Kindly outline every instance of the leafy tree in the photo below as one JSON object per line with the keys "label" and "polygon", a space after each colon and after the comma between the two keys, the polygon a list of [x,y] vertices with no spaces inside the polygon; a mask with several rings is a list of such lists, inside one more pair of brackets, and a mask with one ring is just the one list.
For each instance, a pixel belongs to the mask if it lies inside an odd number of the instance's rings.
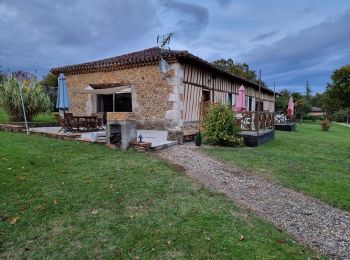
{"label": "leafy tree", "polygon": [[19,71],[12,72],[11,75],[13,77],[23,84],[26,85],[28,85],[37,80],[37,77],[33,74],[32,73],[19,70]]}
{"label": "leafy tree", "polygon": [[305,95],[306,100],[311,101],[312,96],[312,92],[311,87],[309,83],[309,82],[308,80],[305,88],[306,97]]}
{"label": "leafy tree", "polygon": [[57,76],[49,72],[43,79],[43,80],[40,81],[40,83],[42,86],[55,87],[57,88],[58,86],[58,80]]}
{"label": "leafy tree", "polygon": [[310,102],[303,96],[301,96],[295,99],[295,113],[296,117],[302,121],[304,116],[311,111],[311,107]]}
{"label": "leafy tree", "polygon": [[328,84],[326,91],[324,94],[324,101],[328,110],[332,112],[338,111],[342,108],[344,109],[350,107],[350,63],[334,71],[331,77],[332,83]]}
{"label": "leafy tree", "polygon": [[289,90],[285,89],[283,89],[276,98],[275,103],[275,111],[278,113],[285,113],[287,112],[288,104],[290,97],[293,97],[295,105],[295,113],[296,117],[302,120],[303,116],[310,112],[311,110],[311,102],[307,100],[306,95],[305,96],[298,92],[292,92],[292,94]]}
{"label": "leafy tree", "polygon": [[0,104],[7,113],[11,121],[23,121],[24,119],[21,103],[20,92],[20,88],[23,87],[22,91],[24,104],[26,111],[26,115],[29,122],[34,116],[40,113],[49,111],[50,105],[50,101],[48,96],[43,90],[41,86],[37,81],[32,81],[31,84],[26,84],[26,77],[22,78],[24,82],[24,84],[14,76],[22,75],[23,76],[25,74],[16,74],[14,75],[8,75],[7,79],[0,85]]}
{"label": "leafy tree", "polygon": [[310,102],[311,106],[316,107],[324,108],[325,104],[324,106],[324,95],[319,93],[316,93],[313,97],[312,95]]}
{"label": "leafy tree", "polygon": [[55,104],[56,104],[58,88],[58,81],[57,76],[51,73],[48,73],[40,82],[40,83],[43,87],[45,91],[48,95],[50,98],[52,106],[53,111],[57,111]]}
{"label": "leafy tree", "polygon": [[295,106],[295,113],[296,117],[302,121],[303,117],[308,114],[311,110],[311,103],[307,100],[306,96],[305,96],[298,92],[293,92],[291,94],[294,100]]}
{"label": "leafy tree", "polygon": [[280,91],[279,95],[276,96],[275,103],[275,111],[278,113],[285,113],[287,109],[288,105],[289,99],[291,95],[290,91],[286,89]]}
{"label": "leafy tree", "polygon": [[2,73],[1,66],[0,67],[0,85],[5,79],[5,74]]}
{"label": "leafy tree", "polygon": [[255,71],[250,69],[249,65],[245,63],[241,63],[235,62],[230,58],[228,59],[221,59],[213,61],[212,64],[216,67],[223,70],[243,78],[254,82],[255,82],[259,84],[260,81],[261,86],[266,86],[265,82],[262,81],[257,78],[257,75]]}

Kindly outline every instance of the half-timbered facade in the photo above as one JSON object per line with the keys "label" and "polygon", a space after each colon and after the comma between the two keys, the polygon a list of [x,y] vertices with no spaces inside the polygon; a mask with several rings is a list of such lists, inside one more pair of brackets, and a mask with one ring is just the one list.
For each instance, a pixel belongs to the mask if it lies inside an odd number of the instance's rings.
{"label": "half-timbered facade", "polygon": [[184,110],[183,120],[185,125],[199,120],[201,103],[207,101],[226,104],[232,106],[234,109],[238,95],[238,89],[242,84],[246,90],[246,101],[247,111],[265,111],[274,112],[274,103],[273,92],[265,88],[260,87],[260,92],[258,85],[230,74],[213,69],[211,66],[202,66],[195,64],[183,63],[183,78],[184,100],[183,106]]}
{"label": "half-timbered facade", "polygon": [[[87,114],[95,112],[133,112],[141,128],[148,129],[173,129],[191,125],[195,126],[200,121],[200,113],[202,102],[217,102],[230,105],[234,108],[238,93],[238,89],[242,84],[246,90],[246,96],[247,111],[274,111],[274,95],[273,91],[215,67],[210,63],[185,51],[179,51],[169,50],[161,52],[159,48],[151,48],[145,50],[102,60],[52,69],[51,72],[55,74],[63,73],[66,75],[71,103],[71,111],[75,114]],[[170,65],[167,73],[161,73],[159,66],[159,61],[162,56]]]}

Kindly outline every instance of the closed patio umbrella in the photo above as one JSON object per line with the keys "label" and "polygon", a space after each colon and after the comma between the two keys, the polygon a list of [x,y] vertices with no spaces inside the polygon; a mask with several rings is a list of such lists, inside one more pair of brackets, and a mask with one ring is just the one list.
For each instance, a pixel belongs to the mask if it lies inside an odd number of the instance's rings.
{"label": "closed patio umbrella", "polygon": [[69,97],[68,95],[67,84],[63,73],[60,73],[59,77],[58,78],[58,90],[57,99],[56,108],[60,110],[63,110],[64,118],[64,124],[63,129],[64,127],[64,132],[66,132],[65,122],[66,124],[65,115],[65,111],[69,109],[70,107]]}
{"label": "closed patio umbrella", "polygon": [[292,118],[294,115],[294,104],[293,99],[291,96],[288,103],[287,114],[289,118]]}
{"label": "closed patio umbrella", "polygon": [[241,112],[246,110],[246,102],[245,102],[246,100],[245,89],[243,85],[241,85],[241,88],[240,86],[239,91],[238,98],[236,106],[236,111]]}

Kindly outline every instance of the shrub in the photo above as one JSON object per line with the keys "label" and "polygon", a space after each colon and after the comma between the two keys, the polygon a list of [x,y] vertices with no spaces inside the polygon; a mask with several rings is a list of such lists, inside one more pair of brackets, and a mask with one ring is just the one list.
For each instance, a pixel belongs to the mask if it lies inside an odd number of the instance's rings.
{"label": "shrub", "polygon": [[195,141],[194,139],[196,146],[201,146],[202,142],[202,136],[200,131],[198,131],[195,136]]}
{"label": "shrub", "polygon": [[348,120],[346,120],[348,116],[348,112],[344,110],[341,110],[337,112],[334,115],[334,120],[337,122],[345,122]]}
{"label": "shrub", "polygon": [[204,142],[210,144],[214,145],[229,146],[243,146],[244,142],[243,138],[240,133],[241,132],[240,128],[236,126],[236,119],[235,114],[229,106],[217,104],[211,106],[208,111],[208,115],[204,118],[203,127],[204,127],[203,136]]}
{"label": "shrub", "polygon": [[[15,77],[9,76],[0,86],[0,104],[7,113],[11,121],[23,121],[24,119],[22,110],[22,106],[20,96],[20,87],[23,85]],[[38,82],[34,82],[31,86],[24,86],[22,90],[24,104],[26,112],[27,121],[31,121],[31,119],[40,113],[49,111],[51,105],[50,100],[48,96],[43,90]]]}
{"label": "shrub", "polygon": [[304,117],[303,115],[303,120],[312,120],[315,118],[313,116],[309,115],[305,115]]}
{"label": "shrub", "polygon": [[320,123],[322,132],[323,131],[328,131],[331,126],[331,121],[330,121],[326,119],[324,121],[323,119]]}

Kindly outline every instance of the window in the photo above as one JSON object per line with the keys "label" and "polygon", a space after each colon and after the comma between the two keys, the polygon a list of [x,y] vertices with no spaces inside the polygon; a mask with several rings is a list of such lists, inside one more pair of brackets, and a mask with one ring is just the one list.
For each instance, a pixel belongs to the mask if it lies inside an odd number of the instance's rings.
{"label": "window", "polygon": [[249,111],[252,111],[252,107],[253,103],[252,105],[252,99],[254,98],[250,97],[249,98]]}
{"label": "window", "polygon": [[210,91],[206,90],[202,90],[202,102],[206,102],[210,101]]}
{"label": "window", "polygon": [[229,105],[232,106],[233,105],[232,98],[232,93],[228,93],[228,97]]}
{"label": "window", "polygon": [[130,93],[114,93],[116,94],[101,95],[103,94],[98,95],[98,104],[97,111],[100,112],[132,112],[132,94]]}
{"label": "window", "polygon": [[117,93],[113,95],[115,99],[114,102],[114,112],[132,112],[132,97],[131,93]]}

